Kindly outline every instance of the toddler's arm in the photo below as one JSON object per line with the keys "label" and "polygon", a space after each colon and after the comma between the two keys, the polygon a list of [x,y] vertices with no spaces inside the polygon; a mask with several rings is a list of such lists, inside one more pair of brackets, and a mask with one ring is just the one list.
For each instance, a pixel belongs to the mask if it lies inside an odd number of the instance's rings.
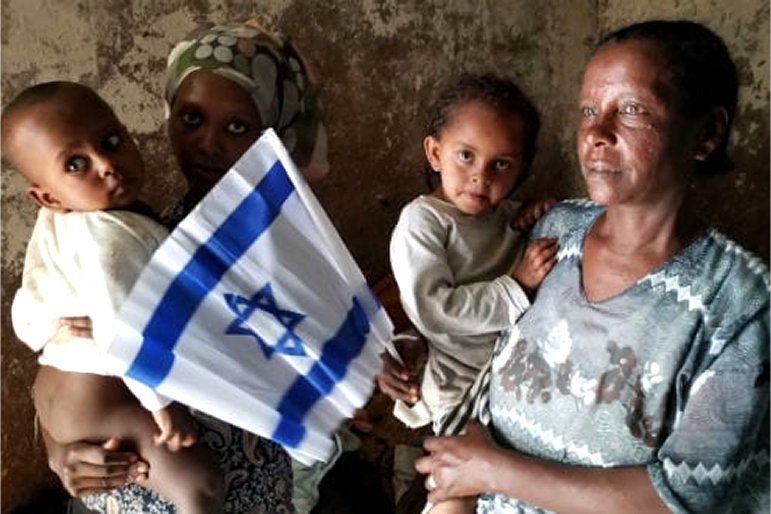
{"label": "toddler's arm", "polygon": [[529,243],[521,259],[515,267],[512,273],[513,277],[530,296],[535,291],[556,262],[556,254],[559,247],[557,238],[539,238]]}
{"label": "toddler's arm", "polygon": [[538,200],[525,202],[518,210],[510,226],[517,230],[526,231],[530,229],[540,217],[553,207],[556,202],[553,198],[542,200]]}
{"label": "toddler's arm", "polygon": [[152,415],[160,431],[154,438],[156,445],[165,444],[170,451],[177,451],[181,448],[189,447],[197,442],[197,429],[194,421],[188,410],[175,403],[174,403],[152,412]]}
{"label": "toddler's arm", "polygon": [[390,260],[404,310],[415,327],[424,335],[443,333],[460,337],[468,335],[491,334],[511,326],[529,305],[529,301],[523,289],[510,275],[504,274],[491,280],[459,283],[451,266],[447,248],[449,226],[427,206],[413,203],[404,208],[392,235],[390,247]]}

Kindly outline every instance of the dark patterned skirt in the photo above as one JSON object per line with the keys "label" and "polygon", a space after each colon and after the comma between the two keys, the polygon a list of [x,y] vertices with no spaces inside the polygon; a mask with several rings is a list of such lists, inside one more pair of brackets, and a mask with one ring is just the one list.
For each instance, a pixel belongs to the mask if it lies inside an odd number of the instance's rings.
{"label": "dark patterned skirt", "polygon": [[[225,512],[232,514],[291,514],[293,510],[291,499],[292,495],[292,472],[289,457],[279,445],[198,412],[192,412],[200,426],[199,435],[200,442],[212,450],[217,457],[223,471],[226,491]],[[83,498],[83,503],[91,510],[105,514],[171,514],[175,512],[174,506],[160,498],[156,493],[137,484],[130,484],[106,493],[91,495]]]}

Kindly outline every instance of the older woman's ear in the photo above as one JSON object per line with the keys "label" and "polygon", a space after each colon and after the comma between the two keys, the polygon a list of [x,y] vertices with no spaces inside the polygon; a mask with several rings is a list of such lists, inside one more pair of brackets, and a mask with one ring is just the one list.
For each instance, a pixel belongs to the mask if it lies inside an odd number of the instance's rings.
{"label": "older woman's ear", "polygon": [[704,120],[699,139],[694,149],[693,155],[695,160],[700,161],[705,161],[712,153],[715,149],[721,145],[727,136],[728,126],[728,115],[727,110],[723,107],[714,107],[709,112]]}

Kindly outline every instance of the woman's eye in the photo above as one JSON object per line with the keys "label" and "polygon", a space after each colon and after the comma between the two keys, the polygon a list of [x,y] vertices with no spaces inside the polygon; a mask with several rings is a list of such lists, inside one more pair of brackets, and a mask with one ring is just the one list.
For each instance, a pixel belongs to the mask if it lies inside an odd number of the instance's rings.
{"label": "woman's eye", "polygon": [[246,133],[248,129],[247,125],[241,122],[237,121],[232,121],[228,123],[226,128],[228,132],[238,135]]}
{"label": "woman's eye", "polygon": [[82,156],[75,156],[68,158],[65,164],[65,168],[67,172],[72,173],[76,173],[80,172],[85,171],[88,167],[89,162],[87,158]]}
{"label": "woman's eye", "polygon": [[636,115],[642,113],[642,108],[637,104],[633,103],[623,104],[619,111],[623,114],[630,115]]}
{"label": "woman's eye", "polygon": [[473,155],[469,150],[461,150],[457,152],[457,157],[460,162],[467,163],[471,162]]}
{"label": "woman's eye", "polygon": [[202,118],[198,112],[194,111],[185,111],[181,116],[182,122],[189,126],[196,126],[201,124]]}
{"label": "woman's eye", "polygon": [[583,117],[587,118],[595,116],[597,112],[595,107],[591,106],[582,106],[581,110]]}
{"label": "woman's eye", "polygon": [[117,149],[120,145],[121,141],[121,137],[119,133],[113,133],[104,138],[102,142],[102,148],[105,150],[113,150]]}

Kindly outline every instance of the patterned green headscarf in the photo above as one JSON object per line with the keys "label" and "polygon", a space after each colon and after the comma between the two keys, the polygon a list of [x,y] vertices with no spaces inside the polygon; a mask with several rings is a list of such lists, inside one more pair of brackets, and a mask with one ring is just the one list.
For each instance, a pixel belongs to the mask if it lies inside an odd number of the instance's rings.
{"label": "patterned green headscarf", "polygon": [[267,32],[255,22],[248,21],[242,24],[220,25],[200,28],[175,47],[168,57],[165,99],[169,109],[179,87],[187,76],[199,69],[215,73],[231,80],[245,89],[254,101],[264,128],[272,127],[281,138],[292,157],[308,178],[319,178],[328,171],[325,127],[321,119],[321,110],[317,90],[309,77],[303,60],[291,44],[278,36]]}

